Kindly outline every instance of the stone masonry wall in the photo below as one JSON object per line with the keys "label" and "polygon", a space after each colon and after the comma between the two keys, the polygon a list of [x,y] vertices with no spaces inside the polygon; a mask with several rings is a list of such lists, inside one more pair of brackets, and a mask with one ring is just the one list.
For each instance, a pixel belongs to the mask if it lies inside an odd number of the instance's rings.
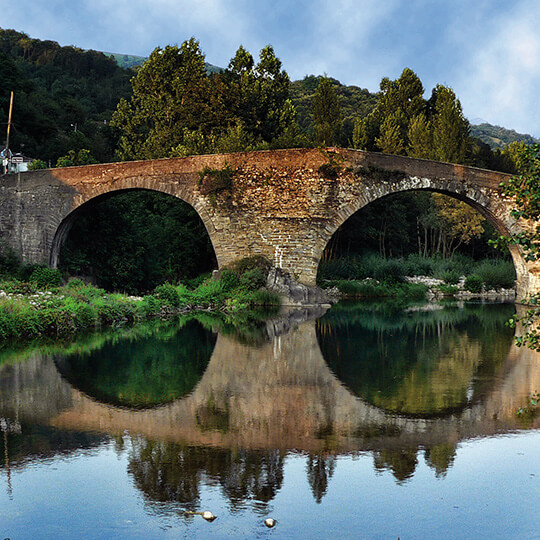
{"label": "stone masonry wall", "polygon": [[[469,203],[480,211],[504,234],[514,234],[522,229],[510,216],[511,202],[503,197],[499,184],[508,179],[508,175],[458,165],[352,150],[329,148],[254,152],[108,164],[47,170],[4,176],[0,188],[0,236],[9,242],[29,262],[46,262],[56,265],[59,250],[80,207],[120,191],[131,189],[147,189],[161,191],[184,200],[196,209],[207,229],[220,267],[245,256],[261,254],[306,284],[314,284],[321,255],[330,238],[344,221],[362,207],[383,196],[407,190],[430,190],[449,194]],[[540,290],[537,268],[524,262],[518,250],[512,252],[518,275],[518,294],[522,299]],[[229,184],[217,185],[212,189],[212,171],[227,167],[233,172]],[[201,190],[201,174],[206,169],[207,173]]]}

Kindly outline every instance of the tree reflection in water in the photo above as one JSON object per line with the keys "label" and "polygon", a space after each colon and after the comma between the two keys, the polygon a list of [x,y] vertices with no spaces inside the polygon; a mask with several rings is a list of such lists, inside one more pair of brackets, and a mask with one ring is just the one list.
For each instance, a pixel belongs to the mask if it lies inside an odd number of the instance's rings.
{"label": "tree reflection in water", "polygon": [[323,455],[317,455],[309,454],[308,457],[307,469],[308,481],[315,499],[317,503],[321,503],[322,499],[327,491],[330,478],[332,477],[336,466],[336,457],[332,455],[327,456]]}
{"label": "tree reflection in water", "polygon": [[494,375],[499,365],[506,357],[511,346],[513,331],[506,326],[506,321],[513,315],[515,308],[510,303],[489,307],[489,318],[484,305],[473,304],[453,309],[449,308],[426,312],[397,310],[390,313],[375,306],[356,304],[349,308],[339,305],[318,321],[318,339],[324,358],[334,373],[356,395],[385,410],[405,415],[426,417],[450,414],[467,406],[473,397],[479,395],[484,381]]}
{"label": "tree reflection in water", "polygon": [[233,511],[240,509],[249,501],[256,501],[262,511],[275,496],[283,484],[283,471],[286,451],[278,450],[244,450],[182,445],[169,442],[147,440],[142,437],[132,438],[132,449],[130,453],[128,471],[133,477],[136,485],[145,495],[150,502],[176,502],[187,510],[194,511],[199,508],[201,484],[217,484],[228,499]]}

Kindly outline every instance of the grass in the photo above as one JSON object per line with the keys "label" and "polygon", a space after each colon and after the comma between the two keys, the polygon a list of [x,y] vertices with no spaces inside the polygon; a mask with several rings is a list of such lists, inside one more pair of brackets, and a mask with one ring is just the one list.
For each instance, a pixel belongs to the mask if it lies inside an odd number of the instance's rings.
{"label": "grass", "polygon": [[[318,280],[320,284],[337,286],[342,292],[356,296],[372,297],[377,296],[393,296],[404,291],[397,286],[403,282],[405,276],[428,276],[442,279],[450,286],[458,284],[461,276],[467,276],[475,293],[483,289],[487,290],[513,287],[516,279],[515,269],[511,261],[490,259],[476,261],[469,257],[458,254],[451,259],[443,259],[439,257],[425,257],[415,254],[400,258],[388,259],[376,254],[361,256],[344,257],[321,262],[318,274]],[[370,279],[380,282],[376,286]]]}
{"label": "grass", "polygon": [[116,293],[110,293],[75,279],[60,287],[53,286],[45,290],[39,290],[36,285],[13,280],[0,281],[0,289],[4,291],[0,297],[0,340],[4,342],[11,340],[30,340],[39,336],[62,337],[85,331],[130,325],[157,318],[166,318],[183,313],[205,310],[234,314],[248,311],[261,306],[275,309],[279,304],[279,299],[271,293],[252,286],[235,273],[224,272],[219,280],[208,278],[192,290],[183,285],[162,284],[151,294],[140,298]]}

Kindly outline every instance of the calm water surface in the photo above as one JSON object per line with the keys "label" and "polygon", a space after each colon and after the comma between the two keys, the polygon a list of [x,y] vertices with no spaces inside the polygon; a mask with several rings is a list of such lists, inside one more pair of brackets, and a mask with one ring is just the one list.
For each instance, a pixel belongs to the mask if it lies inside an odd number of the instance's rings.
{"label": "calm water surface", "polygon": [[[398,310],[386,305],[339,304],[318,320],[313,313],[293,313],[238,333],[215,333],[195,321],[88,338],[65,347],[49,346],[37,351],[4,351],[0,357],[0,538],[330,538],[540,538],[540,415],[516,413],[540,387],[540,358],[531,351],[513,346],[513,331],[504,325],[516,308],[508,304],[430,305]],[[210,523],[195,512],[211,510],[218,518]],[[263,525],[266,516],[278,520],[272,530]]]}

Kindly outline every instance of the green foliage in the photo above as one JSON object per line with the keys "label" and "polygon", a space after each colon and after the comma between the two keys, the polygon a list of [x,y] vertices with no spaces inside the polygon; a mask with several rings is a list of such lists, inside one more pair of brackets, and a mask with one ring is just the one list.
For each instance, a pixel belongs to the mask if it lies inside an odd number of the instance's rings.
{"label": "green foliage", "polygon": [[523,143],[526,145],[531,145],[540,142],[540,140],[536,139],[530,135],[517,133],[516,131],[485,123],[471,126],[471,135],[478,138],[483,142],[486,143],[493,148],[503,149],[513,143]]}
{"label": "green foliage", "polygon": [[313,100],[314,134],[315,142],[320,145],[325,146],[331,146],[339,144],[341,128],[341,111],[339,99],[330,80],[324,76],[319,82]]}
{"label": "green foliage", "polygon": [[99,52],[82,50],[72,46],[62,47],[56,42],[33,39],[21,32],[0,29],[0,118],[7,109],[9,91],[14,90],[14,106],[13,117],[16,129],[12,131],[11,147],[23,151],[28,156],[41,158],[41,164],[52,163],[71,149],[76,150],[87,148],[100,161],[111,161],[116,143],[115,136],[109,125],[111,115],[120,98],[129,96],[130,90],[129,80],[133,74],[130,70],[120,68],[114,60]]}
{"label": "green foliage", "polygon": [[233,174],[233,169],[227,164],[221,169],[212,169],[206,166],[199,174],[199,187],[202,193],[206,195],[228,189],[232,188]]}
{"label": "green foliage", "polygon": [[154,296],[169,305],[176,307],[180,304],[180,298],[177,290],[174,285],[168,283],[164,283],[155,288]]}
{"label": "green foliage", "polygon": [[30,169],[28,170],[40,170],[48,168],[46,162],[40,159],[34,159],[30,164],[28,168]]}
{"label": "green foliage", "polygon": [[444,283],[451,285],[455,285],[459,283],[460,278],[460,274],[458,271],[454,270],[447,270],[441,275],[441,279],[442,279],[446,282]]}
{"label": "green foliage", "polygon": [[452,296],[458,291],[458,287],[454,285],[445,283],[443,284],[438,285],[438,289],[440,290],[443,295]]}
{"label": "green foliage", "polygon": [[430,157],[441,161],[445,161],[453,163],[465,163],[470,144],[469,139],[470,126],[463,114],[460,102],[455,95],[452,89],[438,84],[433,91],[430,100],[430,108],[434,111],[431,121],[433,127],[432,131],[433,145]]}
{"label": "green foliage", "polygon": [[81,149],[77,151],[71,149],[66,155],[59,157],[56,163],[56,167],[61,167],[80,166],[94,164],[98,163],[96,159],[92,156],[89,150],[85,149]]}
{"label": "green foliage", "polygon": [[238,287],[240,283],[239,277],[237,273],[230,269],[224,269],[221,273],[220,280],[225,290],[230,290],[234,289]]}
{"label": "green foliage", "polygon": [[501,261],[487,260],[475,267],[475,272],[481,279],[486,289],[511,288],[515,286],[515,281],[516,277],[515,268],[511,261]]}
{"label": "green foliage", "polygon": [[35,268],[30,276],[29,281],[35,285],[40,288],[46,288],[57,287],[62,284],[62,275],[60,271],[56,269],[49,268],[45,266],[37,266]]}
{"label": "green foliage", "polygon": [[250,53],[240,47],[227,70],[211,73],[206,72],[204,58],[197,41],[193,38],[180,45],[155,49],[132,80],[133,94],[130,100],[121,100],[113,116],[112,124],[120,132],[120,141],[117,153],[120,159],[148,159],[206,153],[243,151],[269,144],[286,133],[291,141],[299,138],[291,135],[295,124],[295,108],[288,99],[289,79],[270,45],[262,49],[256,66]]}
{"label": "green foliage", "polygon": [[330,161],[319,166],[318,171],[320,175],[327,179],[333,180],[337,179],[343,167],[338,163],[334,161],[330,160]]}
{"label": "green foliage", "polygon": [[[522,148],[520,155],[522,174],[512,177],[508,183],[501,185],[506,196],[513,197],[515,208],[511,214],[516,218],[521,218],[537,222],[540,217],[540,143],[531,146]],[[532,231],[519,234],[509,238],[503,238],[499,240],[499,244],[510,244],[519,245],[524,251],[527,260],[538,260],[540,256],[540,225],[535,224]]]}
{"label": "green foliage", "polygon": [[473,274],[474,275],[467,276],[464,285],[465,290],[474,293],[478,293],[482,291],[483,281],[479,275]]}
{"label": "green foliage", "polygon": [[379,265],[374,269],[373,276],[376,280],[392,283],[402,282],[405,275],[405,266],[402,260],[397,260],[390,259],[386,260],[381,260]]}
{"label": "green foliage", "polygon": [[121,290],[135,293],[152,290],[161,283],[185,281],[216,267],[215,256],[204,225],[195,211],[186,203],[165,194],[148,191],[131,191],[82,208],[61,251],[60,258],[60,268],[72,276],[91,276],[98,286],[111,290]]}
{"label": "green foliage", "polygon": [[534,420],[538,414],[539,410],[540,410],[538,406],[540,403],[540,392],[534,392],[529,395],[527,404],[523,407],[521,407],[516,411],[517,416],[530,421]]}
{"label": "green foliage", "polygon": [[236,261],[232,264],[232,269],[241,275],[252,270],[258,269],[266,273],[267,273],[270,268],[271,264],[264,256],[260,255],[254,255],[256,256],[247,257],[240,259]]}
{"label": "green foliage", "polygon": [[267,273],[263,268],[257,267],[256,268],[252,268],[245,271],[240,275],[240,285],[248,289],[255,290],[265,286],[266,283]]}

